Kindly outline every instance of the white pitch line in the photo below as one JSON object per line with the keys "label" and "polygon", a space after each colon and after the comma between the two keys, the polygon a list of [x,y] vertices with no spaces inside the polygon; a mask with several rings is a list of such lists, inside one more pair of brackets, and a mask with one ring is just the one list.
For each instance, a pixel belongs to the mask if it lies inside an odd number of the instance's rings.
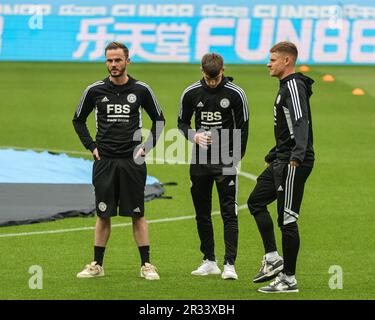
{"label": "white pitch line", "polygon": [[[96,227],[83,227],[79,228],[63,229],[52,230],[29,232],[18,233],[0,234],[0,238],[11,237],[25,236],[51,234],[64,233],[80,231],[94,230]],[[169,218],[157,219],[151,220],[147,220],[147,224],[166,222],[171,222],[183,220],[187,220],[195,218],[195,215],[191,215],[189,216],[185,216]],[[118,227],[124,227],[131,226],[133,223],[124,223],[120,224],[113,224],[112,226],[113,228]],[[245,205],[241,205],[237,207],[237,210],[242,210],[248,207]],[[215,211],[210,215],[219,215],[221,211]]]}
{"label": "white pitch line", "polygon": [[[94,230],[96,227],[80,227],[82,228],[59,229],[55,230],[51,230],[30,232],[14,233],[4,234],[0,234],[0,238],[10,237],[25,236],[47,234],[65,233],[72,232],[81,231]],[[158,219],[152,220],[147,220],[148,223],[156,223],[167,222],[192,219],[195,218],[195,214],[190,216],[185,216],[169,218]],[[91,154],[88,152],[72,151],[66,150],[52,149],[47,150],[49,151],[59,153],[82,154]],[[0,148],[7,148],[23,150],[48,151],[44,148],[29,148],[9,146],[0,146]],[[241,171],[237,174],[251,180],[256,181],[257,177],[255,175]],[[121,224],[115,224],[111,226],[115,228],[118,227],[122,227],[131,226],[133,223],[125,223]],[[248,207],[244,204],[237,207],[237,210],[242,210]],[[162,159],[156,158],[155,161],[165,161],[168,165],[168,159]],[[220,211],[216,211],[211,214],[216,215],[220,214]],[[189,164],[189,163],[181,161],[177,164]]]}
{"label": "white pitch line", "polygon": [[237,175],[239,175],[254,181],[257,181],[257,176],[250,173],[245,172],[241,171],[237,173],[239,174]]}

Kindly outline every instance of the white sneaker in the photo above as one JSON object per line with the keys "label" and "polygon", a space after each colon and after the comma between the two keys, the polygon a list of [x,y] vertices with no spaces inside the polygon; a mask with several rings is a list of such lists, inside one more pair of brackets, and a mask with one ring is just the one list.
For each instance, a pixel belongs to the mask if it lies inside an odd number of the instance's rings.
{"label": "white sneaker", "polygon": [[267,293],[290,293],[299,292],[298,285],[297,287],[297,282],[294,278],[294,281],[290,282],[287,280],[286,275],[281,272],[280,272],[274,281],[269,284],[268,286],[262,287],[258,289],[258,292]]}
{"label": "white sneaker", "polygon": [[209,275],[212,274],[221,274],[221,271],[218,266],[216,261],[204,260],[203,260],[202,264],[195,270],[191,272],[192,275],[203,276]]}
{"label": "white sneaker", "polygon": [[102,266],[98,265],[96,261],[92,261],[89,265],[86,265],[84,269],[80,272],[77,274],[77,278],[86,278],[99,277],[104,276],[104,269]]}
{"label": "white sneaker", "polygon": [[141,267],[140,274],[141,277],[146,279],[149,280],[159,280],[160,278],[160,277],[157,272],[157,268],[151,264],[149,263],[145,263],[145,265]]}
{"label": "white sneaker", "polygon": [[234,265],[231,265],[227,263],[228,264],[224,265],[224,270],[221,276],[222,278],[226,280],[228,279],[237,280],[238,278],[238,276],[235,270],[235,269]]}
{"label": "white sneaker", "polygon": [[254,284],[255,283],[264,282],[270,280],[274,278],[283,270],[284,266],[284,262],[282,257],[278,257],[272,261],[267,261],[266,259],[266,255],[264,255],[263,258],[261,266],[258,272],[253,279]]}

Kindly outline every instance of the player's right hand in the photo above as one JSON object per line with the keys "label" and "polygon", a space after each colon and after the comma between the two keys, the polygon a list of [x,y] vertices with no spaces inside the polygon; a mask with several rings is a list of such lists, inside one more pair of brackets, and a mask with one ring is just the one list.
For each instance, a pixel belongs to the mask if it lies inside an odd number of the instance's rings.
{"label": "player's right hand", "polygon": [[199,145],[201,147],[205,149],[207,149],[209,145],[213,144],[212,143],[212,139],[210,134],[209,136],[206,132],[202,132],[200,133],[196,133],[194,137],[194,139],[195,143]]}
{"label": "player's right hand", "polygon": [[95,148],[92,153],[95,160],[100,160],[100,158],[99,153],[97,148]]}

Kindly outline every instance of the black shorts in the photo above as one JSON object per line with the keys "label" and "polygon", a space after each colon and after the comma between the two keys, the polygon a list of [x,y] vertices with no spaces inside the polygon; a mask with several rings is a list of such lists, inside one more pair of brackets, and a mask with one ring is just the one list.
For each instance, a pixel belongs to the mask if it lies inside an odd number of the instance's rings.
{"label": "black shorts", "polygon": [[144,195],[147,172],[146,163],[139,165],[135,163],[132,157],[130,158],[116,158],[96,160],[93,165],[93,184],[95,189],[96,207],[98,217],[104,217],[117,216],[117,210],[120,216],[140,217],[144,216]]}

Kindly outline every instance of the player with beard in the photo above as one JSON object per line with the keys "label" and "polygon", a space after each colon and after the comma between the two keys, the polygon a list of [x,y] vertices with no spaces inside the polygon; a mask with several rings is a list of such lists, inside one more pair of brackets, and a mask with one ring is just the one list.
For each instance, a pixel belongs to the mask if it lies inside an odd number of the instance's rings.
{"label": "player with beard", "polygon": [[[88,86],[84,92],[74,115],[73,124],[76,132],[85,148],[91,151],[95,160],[93,166],[93,184],[95,188],[96,210],[98,217],[95,230],[94,260],[77,274],[77,278],[88,278],[104,276],[103,261],[105,249],[110,236],[111,228],[111,217],[117,215],[131,217],[133,226],[133,235],[139,250],[141,261],[140,277],[150,280],[158,280],[159,276],[155,267],[150,262],[150,250],[147,221],[144,216],[144,191],[147,173],[144,157],[155,145],[164,126],[165,121],[160,107],[154,94],[150,87],[145,83],[132,78],[127,72],[127,67],[130,63],[128,47],[117,42],[111,42],[105,49],[106,65],[110,75],[102,81],[98,81]],[[142,109],[146,111],[152,122],[151,133],[145,143],[141,145]],[[95,142],[92,138],[86,124],[87,117],[95,109],[97,132]]]}

